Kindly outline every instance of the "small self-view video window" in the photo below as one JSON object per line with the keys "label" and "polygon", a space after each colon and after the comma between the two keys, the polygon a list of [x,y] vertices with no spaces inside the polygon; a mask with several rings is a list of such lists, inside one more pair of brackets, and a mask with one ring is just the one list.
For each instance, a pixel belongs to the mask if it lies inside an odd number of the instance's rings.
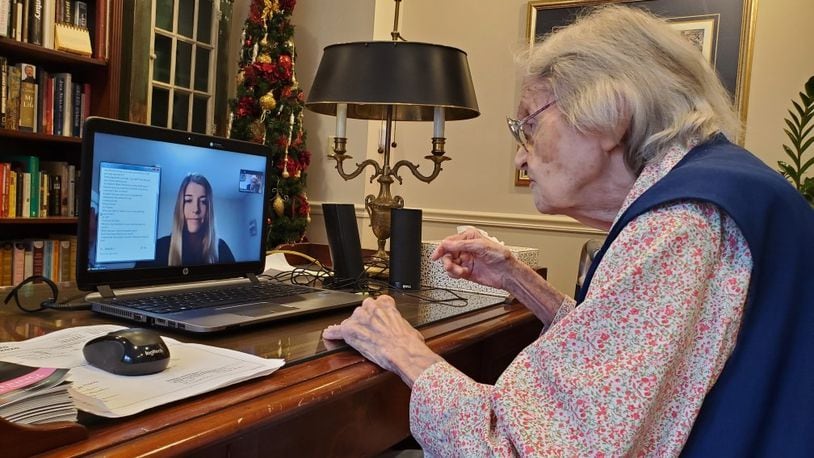
{"label": "small self-view video window", "polygon": [[240,192],[255,193],[261,193],[263,188],[263,182],[264,172],[247,170],[240,170],[239,190]]}

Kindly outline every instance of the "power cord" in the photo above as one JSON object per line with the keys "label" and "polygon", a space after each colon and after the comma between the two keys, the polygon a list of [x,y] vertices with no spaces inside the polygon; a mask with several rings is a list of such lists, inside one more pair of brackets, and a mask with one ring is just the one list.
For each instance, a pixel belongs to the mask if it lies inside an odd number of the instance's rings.
{"label": "power cord", "polygon": [[[84,303],[71,304],[71,302],[84,297],[84,293],[69,298],[63,302],[58,302],[59,288],[50,278],[39,275],[34,275],[25,279],[13,288],[6,296],[4,300],[4,304],[8,304],[13,298],[18,309],[27,313],[33,313],[49,309],[63,311],[71,311],[90,310],[92,305]],[[49,287],[51,294],[49,298],[43,301],[35,308],[24,307],[21,302],[19,297],[19,293],[24,286],[30,283],[37,283],[39,282],[45,283]]]}

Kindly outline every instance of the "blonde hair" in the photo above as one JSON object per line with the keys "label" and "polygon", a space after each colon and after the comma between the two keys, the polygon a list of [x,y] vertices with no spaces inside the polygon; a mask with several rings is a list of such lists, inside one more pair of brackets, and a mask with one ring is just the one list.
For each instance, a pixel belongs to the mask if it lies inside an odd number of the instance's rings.
{"label": "blonde hair", "polygon": [[204,187],[207,198],[207,209],[203,223],[204,235],[202,241],[202,252],[207,263],[214,263],[218,262],[217,241],[215,230],[214,199],[211,185],[203,175],[192,173],[183,178],[178,191],[174,213],[168,260],[168,265],[173,266],[182,265],[183,239],[186,228],[186,222],[184,214],[184,197],[187,186],[191,183],[195,183]]}
{"label": "blonde hair", "polygon": [[659,159],[674,141],[684,144],[695,138],[702,142],[719,131],[731,138],[737,138],[741,127],[730,97],[712,68],[699,51],[664,21],[638,8],[608,5],[592,9],[572,24],[553,33],[521,57],[526,66],[526,79],[545,83],[557,101],[558,108],[568,122],[581,133],[605,133],[629,117],[630,123],[626,136],[625,163],[637,175],[646,163]]}

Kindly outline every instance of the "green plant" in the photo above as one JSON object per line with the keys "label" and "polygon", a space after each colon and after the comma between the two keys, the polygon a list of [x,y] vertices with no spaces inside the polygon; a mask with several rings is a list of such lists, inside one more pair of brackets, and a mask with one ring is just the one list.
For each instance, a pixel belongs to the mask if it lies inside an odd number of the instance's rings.
{"label": "green plant", "polygon": [[783,150],[791,160],[791,164],[781,161],[777,161],[781,172],[807,200],[810,204],[814,205],[814,178],[806,176],[806,172],[814,163],[814,156],[804,161],[803,157],[808,149],[814,142],[813,130],[814,132],[814,107],[814,75],[805,83],[805,91],[799,93],[802,104],[792,99],[794,110],[788,110],[791,119],[786,117],[785,121],[788,128],[784,130],[791,142],[791,147],[783,143]]}

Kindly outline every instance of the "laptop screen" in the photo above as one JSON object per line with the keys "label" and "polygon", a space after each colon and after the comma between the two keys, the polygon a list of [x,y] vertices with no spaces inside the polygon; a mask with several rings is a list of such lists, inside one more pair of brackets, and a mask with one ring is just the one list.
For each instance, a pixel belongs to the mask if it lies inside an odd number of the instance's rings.
{"label": "laptop screen", "polygon": [[78,251],[77,282],[84,290],[102,284],[114,287],[192,281],[231,277],[261,271],[264,258],[265,195],[267,190],[267,149],[260,145],[117,121],[95,118],[88,121],[84,132],[79,201],[80,213]]}

